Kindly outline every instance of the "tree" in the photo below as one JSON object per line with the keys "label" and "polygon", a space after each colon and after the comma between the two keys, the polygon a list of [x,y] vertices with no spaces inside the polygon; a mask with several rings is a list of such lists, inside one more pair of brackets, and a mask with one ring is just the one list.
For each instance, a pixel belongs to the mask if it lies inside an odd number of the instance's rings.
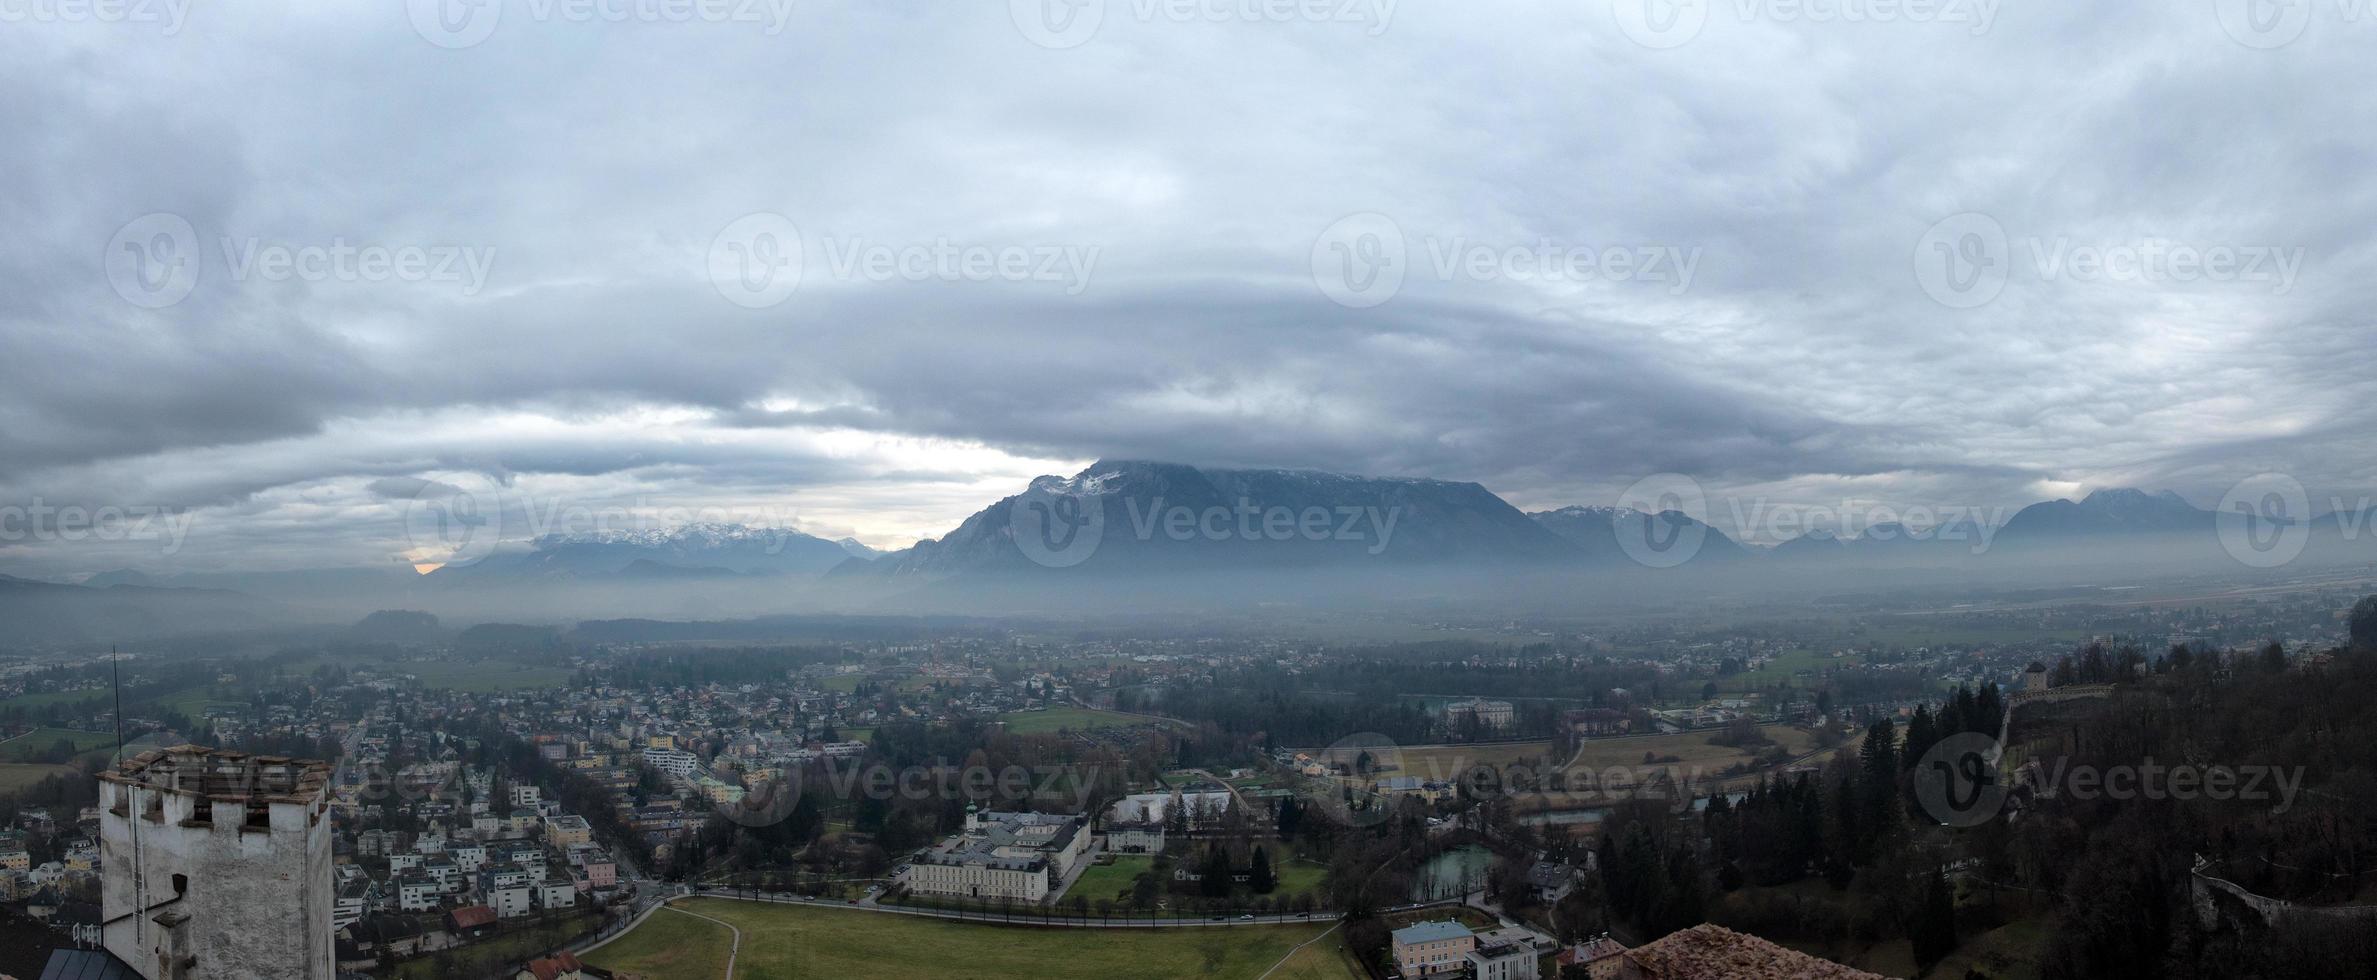
{"label": "tree", "polygon": [[2352,649],[2367,651],[2377,650],[2377,594],[2361,599],[2353,608],[2349,617],[2349,632]]}
{"label": "tree", "polygon": [[1269,848],[1258,844],[1254,849],[1249,877],[1249,887],[1258,894],[1269,894],[1275,890],[1277,883],[1268,856]]}
{"label": "tree", "polygon": [[1943,872],[1935,871],[1925,882],[1923,899],[1912,911],[1907,930],[1918,967],[1927,970],[1954,950],[1956,944],[1952,887]]}

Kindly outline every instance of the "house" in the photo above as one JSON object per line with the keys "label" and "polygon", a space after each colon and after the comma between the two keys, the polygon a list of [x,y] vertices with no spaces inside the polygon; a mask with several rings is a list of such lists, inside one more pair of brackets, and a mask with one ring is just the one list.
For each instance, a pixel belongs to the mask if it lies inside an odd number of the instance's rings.
{"label": "house", "polygon": [[1125,853],[1153,853],[1163,848],[1168,827],[1194,832],[1219,820],[1231,806],[1232,796],[1226,791],[1187,793],[1175,791],[1171,793],[1134,794],[1116,801],[1106,813],[1107,850]]}
{"label": "house", "polygon": [[578,889],[575,883],[566,878],[546,879],[536,886],[536,900],[539,908],[551,910],[573,907],[578,899]]}
{"label": "house", "polygon": [[1557,958],[1557,963],[1564,975],[1571,966],[1583,966],[1590,980],[1615,980],[1623,965],[1623,954],[1628,948],[1606,933],[1561,951]]}
{"label": "house", "polygon": [[489,889],[484,894],[488,904],[498,918],[512,918],[526,915],[533,911],[533,899],[534,889],[526,883]]}
{"label": "house", "polygon": [[497,918],[495,911],[484,905],[473,905],[455,909],[446,916],[448,930],[457,936],[469,938],[477,938],[491,931],[495,925]]}
{"label": "house", "polygon": [[1474,934],[1467,926],[1452,920],[1437,920],[1419,923],[1396,930],[1391,935],[1391,951],[1398,969],[1405,977],[1427,977],[1463,971],[1471,965],[1465,957],[1477,946]]}
{"label": "house", "polygon": [[1540,902],[1547,905],[1555,904],[1572,892],[1576,884],[1576,876],[1573,868],[1565,864],[1548,861],[1538,861],[1528,870],[1529,883]]}
{"label": "house", "polygon": [[1471,980],[1539,980],[1538,959],[1532,947],[1523,943],[1504,943],[1489,945],[1479,945],[1464,954],[1462,960],[1468,970]]}
{"label": "house", "polygon": [[556,954],[552,957],[533,960],[514,976],[514,980],[580,980],[584,977],[583,966],[573,954],[565,950]]}

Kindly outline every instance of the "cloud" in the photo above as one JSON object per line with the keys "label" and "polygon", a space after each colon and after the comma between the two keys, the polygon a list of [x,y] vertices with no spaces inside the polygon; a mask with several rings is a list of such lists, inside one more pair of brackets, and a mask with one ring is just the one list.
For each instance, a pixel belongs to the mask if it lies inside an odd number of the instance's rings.
{"label": "cloud", "polygon": [[[483,41],[445,48],[398,13],[266,4],[194,11],[186,24],[26,23],[0,35],[0,205],[13,230],[0,255],[0,496],[196,509],[187,560],[371,565],[396,554],[404,499],[473,478],[602,502],[779,508],[883,547],[939,532],[1032,476],[1105,456],[1474,479],[1528,507],[1607,502],[1642,475],[1683,471],[1720,494],[2003,506],[2083,485],[2164,485],[2207,500],[2249,473],[2283,469],[2324,493],[2374,482],[2370,257],[2373,92],[2347,85],[2371,27],[2323,20],[2275,51],[2236,43],[2210,9],[1996,8],[1988,22],[1817,22],[1780,5],[1718,5],[1684,44],[1639,45],[1604,5],[1396,6],[1381,24],[1142,16],[1165,8],[1112,2],[1084,44],[1044,48],[997,4],[965,11],[803,3],[783,22],[586,22],[509,6]],[[1926,232],[1968,211],[2002,231],[1986,302],[1941,301]],[[127,301],[121,263],[154,243],[146,214],[187,221],[188,294],[157,309]],[[1401,242],[1391,298],[1356,309],[1322,288],[1382,240],[1329,238],[1347,215],[1382,214]],[[746,215],[799,241],[798,285],[772,303],[735,300],[784,240],[719,241]],[[2172,266],[2175,250],[2297,257],[2285,279]],[[103,558],[49,541],[0,542],[0,561],[36,571],[87,570]]]}

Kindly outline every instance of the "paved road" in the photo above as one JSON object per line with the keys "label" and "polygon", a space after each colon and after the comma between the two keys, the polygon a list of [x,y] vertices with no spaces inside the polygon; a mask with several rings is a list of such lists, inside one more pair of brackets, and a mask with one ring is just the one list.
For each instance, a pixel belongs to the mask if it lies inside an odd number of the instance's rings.
{"label": "paved road", "polygon": [[[1317,911],[1301,915],[1267,915],[1250,918],[1235,916],[1191,918],[1080,918],[1021,915],[1010,918],[996,914],[852,903],[840,900],[741,894],[710,891],[695,893],[694,897],[845,909],[857,911],[918,916],[988,924],[1070,928],[1170,928],[1310,924],[1333,921],[1340,915],[1332,911]],[[1388,913],[1460,904],[1458,898],[1433,902],[1412,904],[1381,910]]]}

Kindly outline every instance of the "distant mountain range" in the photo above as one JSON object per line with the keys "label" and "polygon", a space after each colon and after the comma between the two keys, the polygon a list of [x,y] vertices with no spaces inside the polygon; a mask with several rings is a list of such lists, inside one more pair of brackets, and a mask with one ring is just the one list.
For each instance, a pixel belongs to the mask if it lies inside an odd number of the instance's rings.
{"label": "distant mountain range", "polygon": [[[0,639],[143,635],[255,627],[295,609],[384,608],[391,602],[445,610],[448,597],[542,596],[548,616],[584,614],[580,607],[672,596],[694,614],[715,596],[758,609],[788,594],[778,582],[819,582],[825,601],[866,605],[865,597],[921,584],[1063,583],[1103,587],[1163,575],[1221,572],[1257,591],[1309,581],[1353,582],[1357,571],[1397,576],[1416,571],[1581,570],[1631,574],[1677,565],[1731,575],[1772,568],[1824,570],[1824,574],[1903,569],[2021,569],[2025,562],[2136,566],[2146,570],[2243,567],[2224,552],[2223,521],[2175,494],[2118,488],[2026,506],[1995,528],[1961,520],[1929,528],[1886,523],[1845,534],[1822,528],[1772,546],[1749,546],[1688,514],[1578,505],[1525,514],[1477,483],[1103,460],[1070,477],[1048,476],[968,517],[947,535],[888,553],[786,529],[708,523],[651,531],[549,536],[422,576],[405,566],[289,572],[103,573],[74,586],[0,576]],[[2300,559],[2310,563],[2377,562],[2377,510],[2296,521],[2246,521],[2246,532],[2257,541],[2291,531],[2306,539]]]}
{"label": "distant mountain range", "polygon": [[563,582],[592,579],[671,579],[820,574],[849,559],[872,554],[854,541],[830,541],[795,530],[704,522],[675,528],[544,536],[534,540],[526,550],[500,551],[474,563],[438,568],[424,577],[433,586],[498,582]]}

